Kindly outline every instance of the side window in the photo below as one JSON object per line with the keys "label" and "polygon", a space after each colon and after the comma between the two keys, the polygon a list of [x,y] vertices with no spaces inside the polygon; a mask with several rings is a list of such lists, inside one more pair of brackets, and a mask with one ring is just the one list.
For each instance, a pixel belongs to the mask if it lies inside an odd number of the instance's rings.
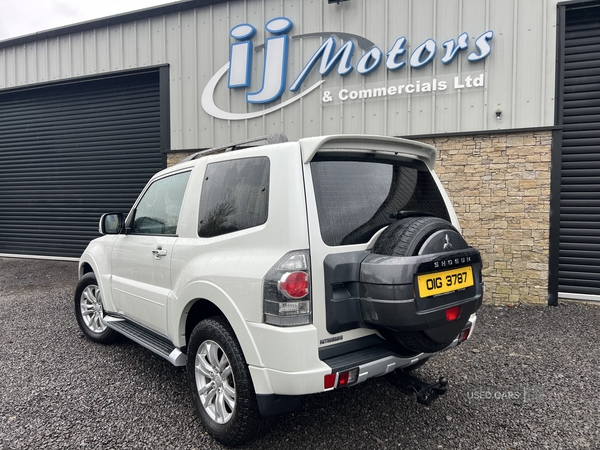
{"label": "side window", "polygon": [[201,194],[199,216],[198,233],[200,237],[213,237],[257,226],[265,223],[268,216],[269,184],[270,163],[267,157],[258,157],[208,164]]}
{"label": "side window", "polygon": [[183,198],[189,177],[190,172],[184,172],[157,180],[148,188],[139,202],[136,208],[133,222],[130,228],[132,234],[175,235],[176,231]]}

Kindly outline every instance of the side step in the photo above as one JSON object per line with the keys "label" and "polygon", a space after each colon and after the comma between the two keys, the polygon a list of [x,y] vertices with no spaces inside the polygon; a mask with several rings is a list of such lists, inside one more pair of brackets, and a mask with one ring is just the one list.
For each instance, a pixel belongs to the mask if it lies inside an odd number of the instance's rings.
{"label": "side step", "polygon": [[187,355],[183,353],[168,340],[149,331],[142,327],[122,318],[110,316],[105,316],[102,321],[109,327],[132,340],[156,354],[166,359],[176,366],[185,366],[187,362]]}

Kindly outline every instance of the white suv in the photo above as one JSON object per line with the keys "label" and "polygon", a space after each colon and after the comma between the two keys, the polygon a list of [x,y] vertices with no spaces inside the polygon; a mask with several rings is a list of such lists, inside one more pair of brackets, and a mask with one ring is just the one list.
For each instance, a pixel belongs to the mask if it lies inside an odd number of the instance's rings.
{"label": "white suv", "polygon": [[106,344],[123,334],[178,366],[187,365],[193,398],[206,429],[220,442],[234,446],[252,438],[261,428],[263,417],[293,410],[302,396],[354,385],[373,377],[402,372],[421,364],[436,353],[468,339],[473,329],[483,290],[480,254],[463,240],[451,203],[433,170],[438,152],[431,146],[396,138],[356,135],[315,137],[289,142],[279,134],[267,138],[278,143],[249,147],[251,141],[201,152],[153,176],[128,214],[106,213],[100,220],[101,237],[91,242],[81,257],[74,301],[77,321],[88,339]]}

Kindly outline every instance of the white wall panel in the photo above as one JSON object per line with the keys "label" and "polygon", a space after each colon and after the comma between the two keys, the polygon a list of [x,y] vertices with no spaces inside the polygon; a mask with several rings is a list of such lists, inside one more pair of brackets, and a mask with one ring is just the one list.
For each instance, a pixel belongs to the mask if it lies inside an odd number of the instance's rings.
{"label": "white wall panel", "polygon": [[59,65],[58,75],[57,79],[61,79],[70,78],[72,75],[71,52],[71,44],[70,46],[71,36],[69,35],[57,38]]}
{"label": "white wall panel", "polygon": [[59,49],[58,38],[50,39],[43,41],[46,45],[47,70],[47,77],[46,81],[52,81],[60,78],[59,69],[60,71],[60,62]]}
{"label": "white wall panel", "polygon": [[[331,133],[367,133],[397,135],[429,134],[549,126],[553,125],[556,0],[353,0],[329,6],[325,0],[299,0],[292,2],[277,0],[234,0],[225,3],[113,25],[0,49],[0,89],[164,64],[170,67],[171,144],[173,149],[201,148],[283,130],[290,138]],[[318,89],[280,110],[260,117],[241,120],[225,120],[209,116],[199,103],[202,92],[215,73],[229,61],[230,31],[236,24],[249,23],[257,29],[252,41],[255,49],[273,36],[265,30],[266,21],[279,16],[288,17],[293,23],[290,40],[286,90],[279,100],[265,105],[246,104],[245,93],[261,90],[265,50],[253,52],[250,88],[228,89],[226,74],[214,90],[214,102],[224,111],[235,113],[258,112],[291,99],[321,80],[326,80]],[[350,33],[370,40],[386,54],[399,36],[407,38],[405,62],[417,47],[430,37],[437,42],[437,52],[433,62],[421,68],[404,67],[396,71],[387,70],[384,63],[368,75],[358,74],[356,66],[364,50],[357,45],[352,61],[355,70],[342,78],[337,72],[337,65],[327,76],[321,76],[315,66],[297,93],[287,90],[307,62],[328,35],[298,39],[292,37],[312,33]],[[340,101],[336,94],[342,89],[351,90],[430,83],[434,80],[446,80],[447,89],[350,101]],[[448,65],[441,64],[444,40],[457,39],[461,32],[469,32],[469,48]],[[487,30],[494,30],[490,57],[477,63],[467,62],[467,54],[476,50],[474,40]],[[454,88],[454,77],[460,83],[468,76],[474,77],[484,73],[485,86],[475,89]],[[323,102],[326,91],[335,95],[334,101]],[[495,115],[497,109],[502,109],[502,121],[498,122]],[[345,42],[337,38],[337,49]]]}
{"label": "white wall panel", "polygon": [[[307,136],[324,135],[324,119],[326,111],[332,107],[321,107],[321,91],[318,95],[313,95],[304,97],[293,105],[296,110],[300,109],[299,114],[300,122],[295,123]],[[314,2],[305,2],[302,2],[302,10],[301,15],[298,21],[298,30],[294,30],[294,35],[301,34],[315,33],[323,30],[324,14],[323,9],[323,5],[316,7]],[[308,40],[300,40],[299,44],[292,47],[292,55],[298,55],[293,60],[289,70],[295,74],[300,72],[304,64],[314,53],[313,46]],[[314,39],[313,41],[320,43],[322,39]],[[293,76],[289,76],[287,81],[291,82]],[[334,116],[337,112],[339,118],[339,109],[333,113]],[[327,113],[330,118],[332,113]]]}
{"label": "white wall panel", "polygon": [[95,43],[96,47],[96,69],[97,73],[102,73],[110,71],[110,46],[109,39],[110,33],[107,27],[106,27],[96,29]]}
{"label": "white wall panel", "polygon": [[[228,29],[230,29],[237,24],[246,23],[248,22],[247,13],[247,7],[246,2],[242,1],[229,3],[228,24]],[[243,120],[229,123],[230,131],[229,142],[238,141],[246,139],[247,133],[247,121]],[[233,111],[240,111],[245,109],[245,99],[243,95],[230,95],[228,99],[228,107]],[[205,84],[199,84],[197,87],[198,92],[201,92]],[[207,79],[213,74],[207,73]],[[201,111],[201,106],[197,103],[197,104]]]}
{"label": "white wall panel", "polygon": [[[517,11],[514,6],[516,0],[508,0],[504,2],[490,1],[490,17],[505,16],[503,21],[495,21],[493,27],[495,44],[493,57],[488,58],[487,64],[488,80],[488,114],[486,115],[487,121],[485,129],[491,129],[510,128],[513,114],[513,86],[515,55],[514,49],[519,48],[515,33],[515,24],[518,19]],[[495,117],[495,112],[499,108],[502,112],[502,122],[498,122]]]}
{"label": "white wall panel", "polygon": [[100,72],[97,62],[99,58],[99,54],[98,50],[96,30],[95,30],[82,33],[82,60],[84,69],[83,70],[84,74],[88,75],[92,75]]}
{"label": "white wall panel", "polygon": [[[539,6],[541,2],[533,2],[525,0],[516,0],[516,7],[518,16],[516,38],[519,43],[516,62],[516,75],[514,88],[516,96],[512,125],[517,126],[531,127],[538,126],[542,119],[539,108],[542,95],[539,88],[544,74],[542,66],[542,51],[531,46],[520,44],[527,42],[534,42],[541,47],[544,43],[542,37],[543,24],[545,17]],[[537,80],[530,77],[531,73],[537,74]]]}
{"label": "white wall panel", "polygon": [[72,74],[73,77],[81,77],[89,74],[85,71],[85,51],[84,47],[83,38],[84,32],[72,34],[70,41],[71,50],[70,55]]}
{"label": "white wall panel", "polygon": [[[213,65],[211,48],[213,43],[212,24],[212,9],[207,11],[200,11],[198,19],[198,42],[202,43],[197,49],[198,57],[198,91],[206,85],[212,76],[214,65]],[[198,143],[206,141],[211,143],[215,142],[213,128],[215,119],[203,115],[199,113],[196,118],[197,127],[199,131],[197,141]],[[208,143],[204,145],[200,144],[196,147],[209,146]]]}
{"label": "white wall panel", "polygon": [[26,45],[20,45],[15,48],[16,67],[15,68],[15,84],[20,85],[29,84],[27,77],[27,56]]}
{"label": "white wall panel", "polygon": [[37,50],[36,43],[32,43],[27,45],[25,55],[26,60],[25,75],[27,83],[32,83],[36,82],[38,73],[39,71],[40,78],[43,76],[45,65],[39,66],[36,64],[38,63],[37,58],[38,55]]}
{"label": "white wall panel", "polygon": [[543,64],[541,68],[540,91],[542,93],[540,103],[540,111],[541,123],[546,124],[554,124],[554,101],[556,53],[556,30],[557,26],[556,21],[557,16],[555,2],[552,0],[543,0],[543,5],[542,12],[545,16],[541,38],[543,47]]}

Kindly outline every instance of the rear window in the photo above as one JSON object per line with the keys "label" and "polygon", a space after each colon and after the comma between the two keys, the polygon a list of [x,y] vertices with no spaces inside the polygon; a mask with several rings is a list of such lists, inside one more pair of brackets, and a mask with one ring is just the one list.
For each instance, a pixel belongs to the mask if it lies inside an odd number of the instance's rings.
{"label": "rear window", "polygon": [[327,245],[333,246],[366,243],[380,229],[397,220],[397,213],[422,212],[450,221],[449,215],[441,194],[431,174],[424,164],[420,162],[407,163],[389,160],[363,159],[327,156],[322,158],[317,155],[311,166],[322,238]]}

